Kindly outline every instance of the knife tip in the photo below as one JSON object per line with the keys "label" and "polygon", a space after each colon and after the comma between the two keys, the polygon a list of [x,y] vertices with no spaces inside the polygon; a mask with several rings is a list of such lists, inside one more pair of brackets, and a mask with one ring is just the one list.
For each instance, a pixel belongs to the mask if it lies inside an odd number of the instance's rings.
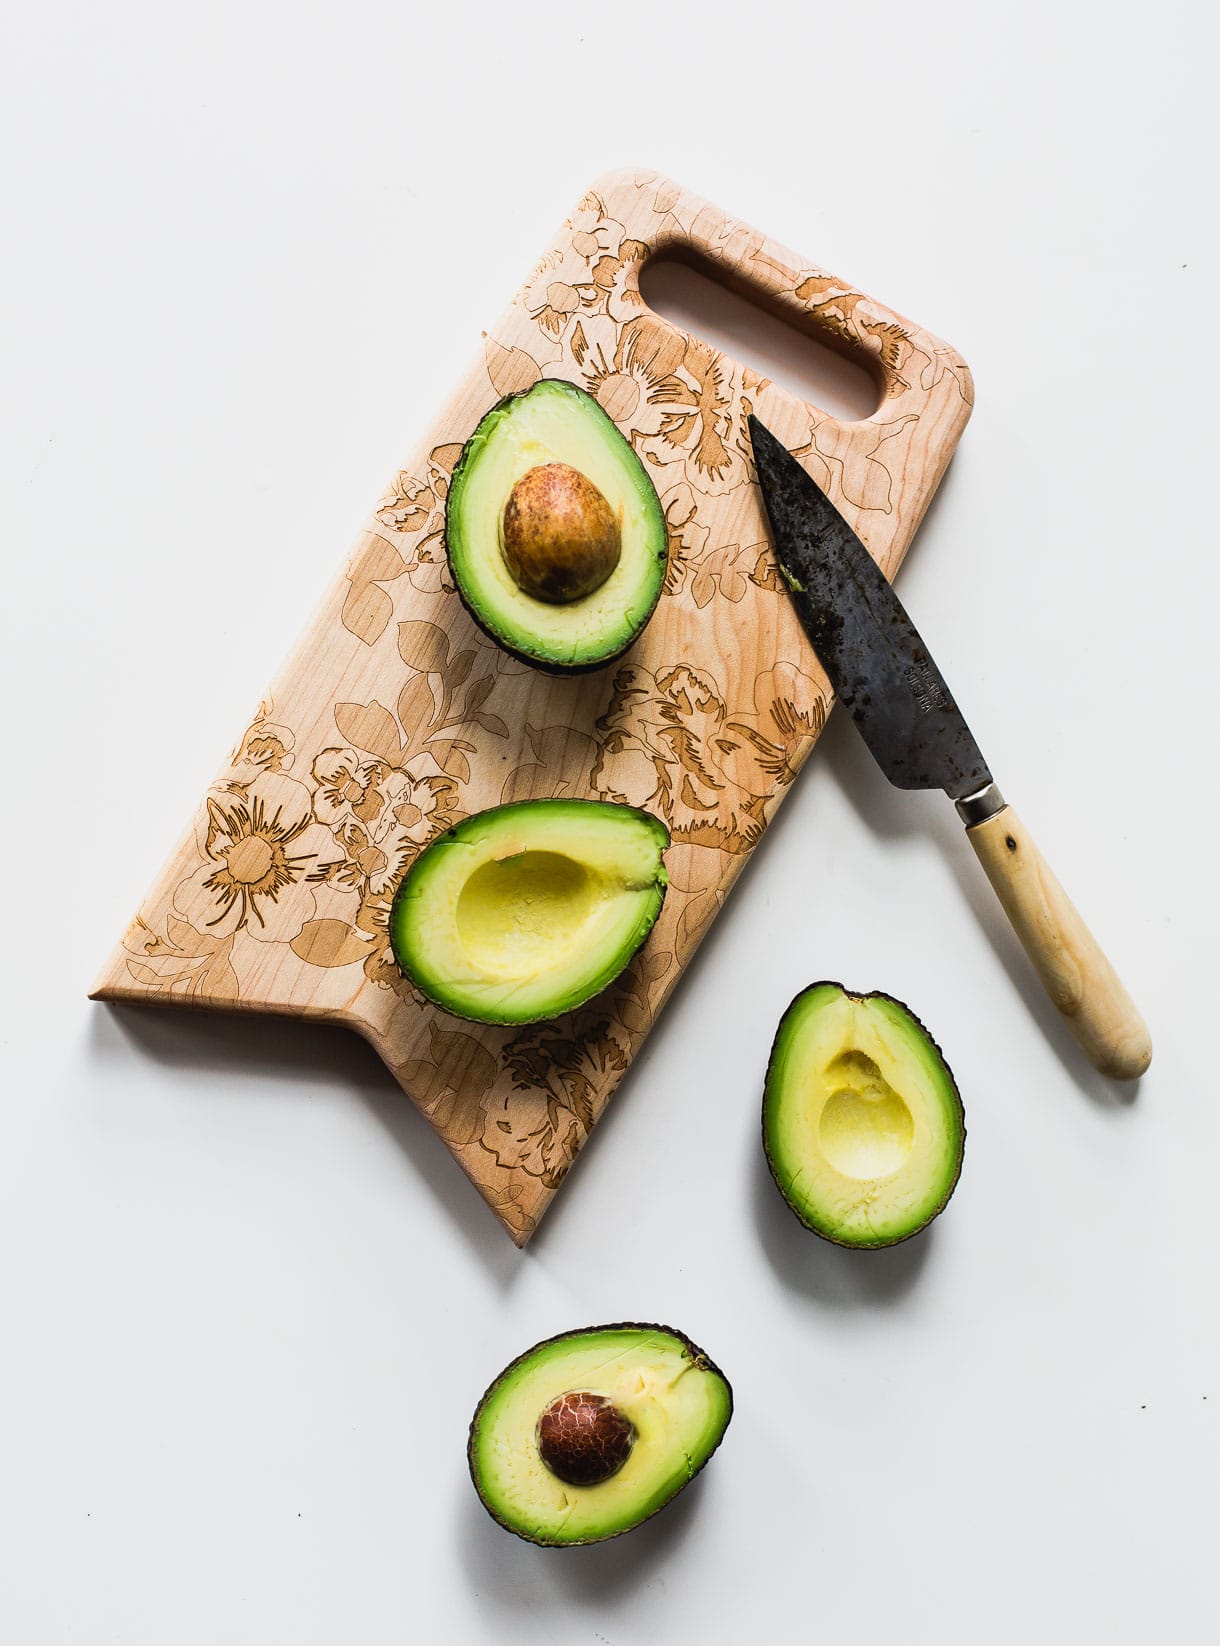
{"label": "knife tip", "polygon": [[757,457],[760,451],[765,455],[773,457],[780,451],[786,453],[787,449],[761,420],[751,410],[746,417],[747,427],[752,447]]}
{"label": "knife tip", "polygon": [[762,484],[774,479],[781,464],[782,457],[787,457],[787,450],[753,412],[748,412],[746,421],[757,477]]}

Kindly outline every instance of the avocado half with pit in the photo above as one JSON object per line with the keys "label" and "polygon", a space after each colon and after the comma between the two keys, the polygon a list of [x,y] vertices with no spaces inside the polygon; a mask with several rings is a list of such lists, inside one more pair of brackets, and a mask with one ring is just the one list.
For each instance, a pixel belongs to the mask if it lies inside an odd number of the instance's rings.
{"label": "avocado half with pit", "polygon": [[526,1540],[545,1545],[584,1545],[628,1532],[669,1503],[704,1466],[720,1442],[733,1412],[731,1386],[706,1354],[682,1334],[663,1325],[615,1324],[570,1332],[538,1344],[512,1362],[483,1395],[470,1427],[468,1458],[473,1482],[487,1510],[503,1526]]}
{"label": "avocado half with pit", "polygon": [[763,1112],[764,1147],[773,1176],[788,1204],[807,1227],[827,1239],[846,1246],[873,1248],[895,1244],[919,1232],[944,1208],[959,1178],[965,1138],[964,1113],[956,1083],[934,1039],[905,1005],[885,993],[851,994],[836,982],[818,982],[796,996],[778,1025],[767,1072]]}
{"label": "avocado half with pit", "polygon": [[622,971],[648,935],[662,907],[668,882],[662,856],[671,839],[665,825],[651,814],[629,806],[600,801],[543,799],[505,805],[475,814],[432,842],[415,860],[396,893],[389,917],[390,942],[400,969],[432,1002],[457,1016],[490,1023],[517,1024],[549,1019],[571,1010],[598,994]]}
{"label": "avocado half with pit", "polygon": [[622,653],[643,629],[657,604],[665,578],[668,544],[664,513],[654,487],[636,453],[595,399],[570,382],[550,378],[503,400],[481,420],[455,468],[446,501],[446,549],[455,585],[472,616],[494,640],[527,662],[559,673],[600,667]]}

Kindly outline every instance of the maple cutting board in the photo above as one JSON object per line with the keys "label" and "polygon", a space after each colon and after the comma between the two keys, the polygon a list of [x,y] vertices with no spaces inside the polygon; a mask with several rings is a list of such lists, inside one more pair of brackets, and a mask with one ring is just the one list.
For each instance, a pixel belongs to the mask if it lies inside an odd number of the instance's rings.
{"label": "maple cutting board", "polygon": [[[631,171],[603,177],[578,206],[484,345],[482,359],[376,504],[320,616],[241,735],[93,992],[99,999],[173,1001],[342,1022],[367,1037],[520,1245],[529,1237],[823,727],[831,695],[774,571],[743,420],[751,408],[803,461],[892,576],[970,416],[971,380],[961,356],[918,327],[651,171]],[[672,831],[667,904],[645,948],[608,992],[567,1018],[523,1029],[469,1025],[430,1006],[399,974],[388,947],[387,914],[397,882],[422,846],[461,817],[506,800],[556,795],[622,800],[662,815]],[[669,522],[670,564],[665,594],[648,628],[624,658],[587,676],[555,679],[508,658],[468,618],[447,575],[443,542],[444,496],[463,443],[493,403],[543,377],[565,377],[597,397],[649,468]],[[866,360],[880,382],[880,409],[860,423],[839,422],[651,313],[639,295],[639,271],[656,254],[686,257],[775,313]]]}

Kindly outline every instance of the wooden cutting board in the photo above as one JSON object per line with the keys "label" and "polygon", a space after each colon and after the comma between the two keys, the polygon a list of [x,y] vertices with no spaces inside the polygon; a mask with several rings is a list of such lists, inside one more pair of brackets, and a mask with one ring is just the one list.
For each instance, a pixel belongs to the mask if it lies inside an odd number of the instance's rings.
{"label": "wooden cutting board", "polygon": [[[915,325],[655,173],[631,170],[603,177],[583,198],[483,346],[481,361],[376,503],[322,612],[246,727],[94,990],[97,999],[168,1001],[342,1022],[368,1038],[519,1245],[530,1236],[823,727],[831,696],[774,570],[744,426],[752,408],[802,460],[893,576],[971,412],[971,377],[960,355]],[[557,795],[619,799],[663,815],[672,832],[667,905],[644,950],[605,995],[564,1019],[523,1029],[471,1026],[432,1007],[399,975],[388,948],[386,911],[405,867],[428,840],[467,814],[511,799]],[[671,555],[667,588],[652,622],[625,658],[585,677],[554,679],[507,658],[468,618],[447,575],[443,539],[444,497],[464,440],[495,401],[543,377],[563,377],[594,393],[647,465],[668,516]],[[778,315],[869,362],[882,386],[879,411],[854,425],[834,419],[650,312],[639,294],[638,273],[657,254],[684,257]]]}

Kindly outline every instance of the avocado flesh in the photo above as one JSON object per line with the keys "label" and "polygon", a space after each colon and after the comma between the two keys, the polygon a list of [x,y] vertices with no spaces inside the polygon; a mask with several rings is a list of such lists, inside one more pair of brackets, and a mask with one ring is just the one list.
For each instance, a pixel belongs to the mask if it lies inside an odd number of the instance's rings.
{"label": "avocado flesh", "polygon": [[[551,378],[501,402],[480,421],[455,470],[446,504],[446,544],[451,569],[462,599],[481,626],[502,645],[528,662],[559,670],[597,667],[622,653],[644,627],[661,593],[669,549],[665,519],[655,488],[630,444],[594,399],[573,384]],[[561,604],[533,597],[517,585],[502,553],[504,512],[515,486],[531,470],[549,464],[563,464],[587,478],[606,500],[620,531],[621,553],[606,581],[582,597]]]}
{"label": "avocado flesh", "polygon": [[[536,1346],[511,1364],[484,1395],[472,1422],[469,1446],[471,1476],[487,1509],[503,1526],[529,1540],[551,1545],[590,1543],[628,1531],[668,1503],[695,1475],[717,1447],[732,1414],[732,1394],[726,1379],[697,1347],[666,1326],[615,1325],[569,1333]],[[607,1397],[636,1430],[627,1461],[609,1478],[589,1487],[566,1484],[547,1468],[538,1449],[537,1420],[555,1399],[573,1390]]]}
{"label": "avocado flesh", "polygon": [[773,1175],[790,1206],[809,1228],[840,1245],[886,1247],[921,1230],[944,1206],[956,1185],[961,1165],[965,1132],[962,1104],[951,1071],[920,1021],[901,1003],[884,994],[854,995],[827,981],[807,988],[790,1004],[777,1030],[767,1074],[763,1116],[764,1144]]}
{"label": "avocado flesh", "polygon": [[618,975],[648,934],[662,906],[668,881],[661,857],[670,840],[666,826],[647,812],[608,802],[577,800],[522,801],[476,814],[433,842],[415,861],[396,894],[390,917],[391,944],[401,970],[436,1004],[458,1016],[493,1023],[525,1023],[557,1017],[596,995]]}

